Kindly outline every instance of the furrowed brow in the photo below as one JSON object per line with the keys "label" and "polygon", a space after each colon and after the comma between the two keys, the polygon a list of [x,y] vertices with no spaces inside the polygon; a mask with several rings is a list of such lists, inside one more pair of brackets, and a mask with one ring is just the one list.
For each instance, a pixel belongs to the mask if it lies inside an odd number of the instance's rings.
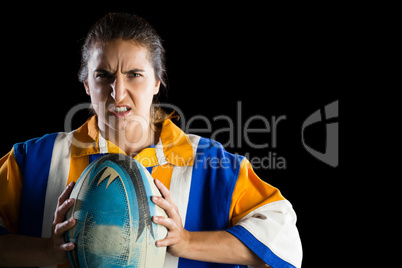
{"label": "furrowed brow", "polygon": [[133,68],[135,69],[131,69],[123,73],[125,74],[130,73],[145,72],[145,70],[137,68]]}
{"label": "furrowed brow", "polygon": [[99,72],[104,73],[111,74],[113,73],[107,70],[102,68],[99,68],[94,71],[95,72]]}

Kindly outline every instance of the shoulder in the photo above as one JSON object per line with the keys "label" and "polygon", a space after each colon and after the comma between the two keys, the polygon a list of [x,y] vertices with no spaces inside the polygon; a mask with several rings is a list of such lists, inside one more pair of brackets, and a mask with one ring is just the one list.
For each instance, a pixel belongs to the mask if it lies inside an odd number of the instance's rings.
{"label": "shoulder", "polygon": [[210,170],[214,170],[228,174],[232,174],[233,175],[238,174],[245,157],[237,154],[233,154],[227,151],[222,144],[217,141],[207,138],[205,138],[190,134],[188,138],[193,139],[193,137],[199,137],[198,143],[196,147],[195,161],[194,164],[197,167],[202,167]]}
{"label": "shoulder", "polygon": [[23,142],[17,143],[13,146],[14,150],[15,158],[18,164],[22,165],[29,155],[29,158],[34,158],[39,159],[43,158],[47,155],[51,156],[53,149],[54,143],[56,138],[59,133],[54,133],[50,134],[47,134],[41,137],[31,139],[27,141]]}
{"label": "shoulder", "polygon": [[[238,160],[242,161],[245,157],[237,154],[233,154],[227,151],[221,143],[215,140],[198,136],[197,135],[189,134],[188,136],[193,143],[193,147],[196,147],[197,152],[197,155],[207,155],[211,157],[213,156],[221,158],[227,158],[233,160],[240,161]],[[196,146],[194,144],[194,140],[198,141],[197,142]]]}

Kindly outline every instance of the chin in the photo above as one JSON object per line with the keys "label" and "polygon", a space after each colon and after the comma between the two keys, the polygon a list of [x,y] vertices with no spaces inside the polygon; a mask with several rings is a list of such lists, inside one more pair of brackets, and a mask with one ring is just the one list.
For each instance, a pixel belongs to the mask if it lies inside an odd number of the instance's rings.
{"label": "chin", "polygon": [[149,121],[145,119],[146,117],[139,115],[130,115],[125,117],[121,117],[109,116],[98,119],[103,123],[105,132],[106,131],[111,131],[115,132],[120,131],[128,131],[130,130],[145,131],[143,130],[149,128]]}
{"label": "chin", "polygon": [[113,120],[111,123],[110,121],[106,124],[107,130],[115,132],[122,131],[124,131],[126,129],[126,125],[128,125],[122,120]]}

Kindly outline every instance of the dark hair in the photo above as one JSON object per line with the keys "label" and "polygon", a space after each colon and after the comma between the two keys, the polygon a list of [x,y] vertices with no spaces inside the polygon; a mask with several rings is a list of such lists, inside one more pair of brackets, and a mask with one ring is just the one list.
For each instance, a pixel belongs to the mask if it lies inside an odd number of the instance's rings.
{"label": "dark hair", "polygon": [[[94,24],[90,29],[87,35],[81,51],[81,64],[78,75],[79,81],[84,82],[88,76],[88,64],[92,51],[96,45],[104,45],[111,41],[121,39],[127,41],[131,40],[146,47],[149,53],[148,57],[154,69],[155,74],[155,78],[161,82],[161,88],[159,91],[158,95],[160,95],[161,91],[166,90],[166,85],[165,78],[166,74],[165,65],[165,51],[163,47],[161,38],[151,25],[144,19],[133,14],[119,13],[109,13]],[[151,109],[152,114],[153,124],[162,123],[165,119],[170,118],[162,109]],[[153,104],[158,103],[158,97],[154,96]]]}

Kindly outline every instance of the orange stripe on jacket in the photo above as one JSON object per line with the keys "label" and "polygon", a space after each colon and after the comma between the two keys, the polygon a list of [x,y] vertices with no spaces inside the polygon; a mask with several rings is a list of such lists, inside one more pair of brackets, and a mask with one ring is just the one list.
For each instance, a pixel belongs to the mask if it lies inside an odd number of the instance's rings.
{"label": "orange stripe on jacket", "polygon": [[71,157],[70,162],[70,167],[69,174],[66,187],[71,181],[77,182],[82,173],[89,164],[89,156],[83,156],[81,157]]}
{"label": "orange stripe on jacket", "polygon": [[19,212],[21,195],[22,187],[22,178],[20,170],[14,156],[14,148],[6,155],[0,159],[0,217],[3,223],[5,228],[9,231],[13,233],[17,233]]}
{"label": "orange stripe on jacket", "polygon": [[285,199],[277,188],[274,187],[260,179],[255,173],[250,163],[247,159],[244,159],[241,166],[237,182],[233,192],[229,218],[230,220],[230,226],[234,226],[239,220],[252,211],[266,204]]}
{"label": "orange stripe on jacket", "polygon": [[168,164],[164,164],[166,165],[158,166],[154,167],[151,174],[154,179],[157,179],[163,183],[167,189],[170,189],[170,184],[174,165]]}

